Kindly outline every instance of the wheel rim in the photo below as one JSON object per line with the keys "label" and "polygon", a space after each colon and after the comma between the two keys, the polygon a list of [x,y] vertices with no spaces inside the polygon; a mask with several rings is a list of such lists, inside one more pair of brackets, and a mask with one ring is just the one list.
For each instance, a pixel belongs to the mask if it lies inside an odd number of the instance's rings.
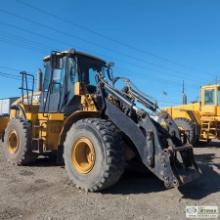
{"label": "wheel rim", "polygon": [[93,169],[95,162],[95,152],[94,147],[92,143],[88,138],[83,137],[81,138],[80,138],[73,144],[72,149],[71,158],[72,164],[77,171],[78,172],[82,174],[84,174],[88,173]]}
{"label": "wheel rim", "polygon": [[8,140],[8,149],[9,153],[14,154],[16,153],[18,149],[19,141],[17,133],[15,130],[12,130],[9,135]]}

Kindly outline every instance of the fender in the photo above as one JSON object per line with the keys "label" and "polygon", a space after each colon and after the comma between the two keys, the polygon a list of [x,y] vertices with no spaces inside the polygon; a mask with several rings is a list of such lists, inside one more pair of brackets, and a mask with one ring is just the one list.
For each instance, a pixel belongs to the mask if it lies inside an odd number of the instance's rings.
{"label": "fender", "polygon": [[[21,117],[25,120],[26,120],[26,116],[24,107],[22,105],[18,104],[11,104],[13,105],[9,108],[12,110],[20,111],[21,113]],[[16,118],[17,116],[17,112],[15,116]]]}
{"label": "fender", "polygon": [[76,111],[68,116],[64,121],[64,123],[59,135],[58,144],[58,146],[62,146],[66,136],[66,134],[72,125],[72,124],[81,119],[86,118],[91,118],[100,117],[100,112],[88,111]]}

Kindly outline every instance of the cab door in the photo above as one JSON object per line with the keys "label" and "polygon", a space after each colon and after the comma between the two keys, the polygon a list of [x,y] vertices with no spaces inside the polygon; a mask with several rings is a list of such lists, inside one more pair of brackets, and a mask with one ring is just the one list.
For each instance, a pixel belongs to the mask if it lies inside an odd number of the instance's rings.
{"label": "cab door", "polygon": [[[52,68],[51,62],[47,62],[49,63],[46,63],[45,75],[44,79],[42,95],[41,94],[41,99],[40,112],[49,113],[61,112],[62,96],[63,88],[64,84],[65,72],[64,64],[59,66],[60,67]],[[59,61],[63,62],[62,60]]]}
{"label": "cab door", "polygon": [[207,116],[216,116],[217,112],[217,88],[215,87],[204,87],[206,88],[202,88],[201,93],[201,111],[202,115]]}

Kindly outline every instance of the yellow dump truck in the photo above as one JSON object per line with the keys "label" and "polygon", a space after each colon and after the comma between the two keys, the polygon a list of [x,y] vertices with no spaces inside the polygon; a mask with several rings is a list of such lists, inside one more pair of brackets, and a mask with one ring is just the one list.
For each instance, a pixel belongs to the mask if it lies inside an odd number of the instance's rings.
{"label": "yellow dump truck", "polygon": [[209,85],[201,86],[200,93],[200,100],[197,102],[169,107],[164,108],[171,116],[175,121],[178,127],[182,130],[187,133],[190,143],[194,144],[200,140],[204,140],[209,141],[213,139],[220,139],[220,85],[218,84]]}

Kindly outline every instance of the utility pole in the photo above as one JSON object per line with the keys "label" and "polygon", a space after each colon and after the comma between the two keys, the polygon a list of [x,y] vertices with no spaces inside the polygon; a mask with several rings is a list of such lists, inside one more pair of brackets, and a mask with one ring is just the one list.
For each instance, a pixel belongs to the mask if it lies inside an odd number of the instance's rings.
{"label": "utility pole", "polygon": [[184,81],[183,79],[182,90],[182,104],[187,104],[187,95],[185,93],[185,86]]}

